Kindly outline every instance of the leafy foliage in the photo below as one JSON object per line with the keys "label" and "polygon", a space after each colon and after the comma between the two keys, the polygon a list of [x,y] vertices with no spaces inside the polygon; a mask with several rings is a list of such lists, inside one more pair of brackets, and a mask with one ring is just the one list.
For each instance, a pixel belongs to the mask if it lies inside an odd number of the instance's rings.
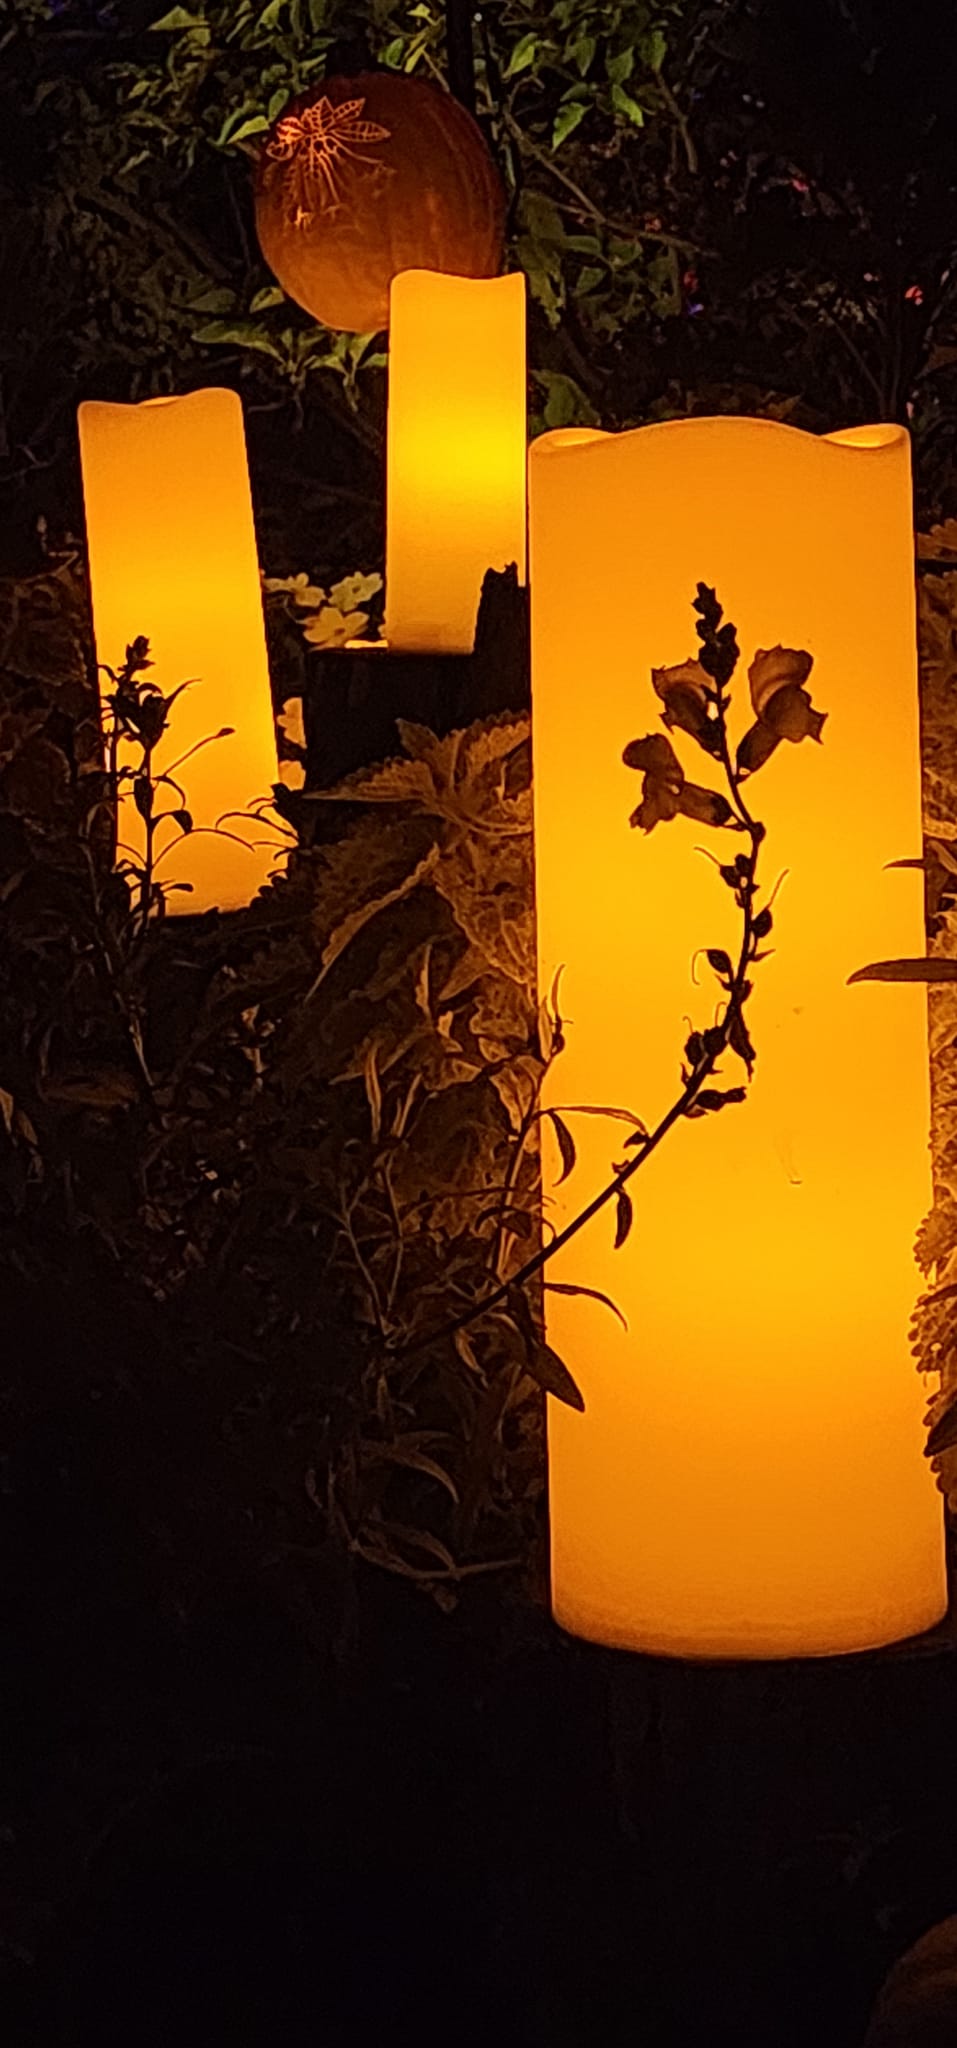
{"label": "leafy foliage", "polygon": [[[916,1256],[929,1287],[917,1306],[911,1334],[918,1367],[925,1374],[938,1376],[930,1398],[928,1451],[952,1512],[957,1503],[957,1324],[955,1285],[957,1274],[957,1000],[955,993],[957,877],[957,602],[957,524],[952,521],[918,539],[918,551],[926,569],[919,582],[920,663],[924,776],[925,871],[929,959],[912,965],[935,984],[929,988],[934,1206],[918,1233]],[[950,970],[939,983],[936,970]]]}
{"label": "leafy foliage", "polygon": [[[682,1],[506,0],[473,23],[479,116],[510,193],[508,262],[529,276],[531,430],[599,420],[609,428],[693,412],[747,411],[825,429],[878,414],[912,424],[924,506],[950,510],[948,474],[957,414],[949,10],[938,0],[915,39],[904,16],[871,23],[857,3],[835,10],[824,0],[739,0],[704,13]],[[357,36],[381,64],[445,81],[444,9],[437,1],[197,0],[161,12],[160,0],[134,0],[117,14],[88,0],[8,0],[0,101],[2,232],[0,479],[13,508],[5,529],[19,565],[38,514],[79,527],[72,412],[78,395],[133,399],[219,379],[243,388],[265,553],[281,569],[302,561],[305,542],[326,586],[353,560],[376,562],[381,545],[382,345],[375,337],[334,335],[285,299],[257,253],[250,192],[253,160],[269,121],[289,95],[357,56]]]}
{"label": "leafy foliage", "polygon": [[[356,823],[337,840],[301,852],[245,913],[196,922],[159,917],[156,879],[118,867],[101,829],[112,777],[76,743],[92,697],[81,668],[67,710],[23,689],[12,665],[1,784],[0,1193],[6,1216],[4,1261],[36,1284],[66,1265],[95,1291],[100,1261],[121,1272],[175,1357],[182,1398],[209,1401],[232,1449],[261,1557],[298,1584],[310,1556],[348,1568],[357,1557],[406,1576],[449,1605],[470,1573],[508,1564],[537,1569],[541,1472],[537,1386],[577,1399],[569,1374],[546,1346],[524,1296],[462,1338],[413,1358],[410,1347],[442,1303],[474,1300],[489,1275],[507,1281],[537,1228],[536,1103],[545,1063],[533,981],[527,726],[503,720],[443,740],[407,727],[407,758],[354,783]],[[13,614],[16,663],[25,660],[48,597],[73,591],[72,568],[18,587]],[[169,702],[138,682],[147,650],[134,640],[114,691],[122,717],[165,719]],[[177,1601],[203,1598],[202,1574],[174,1542],[167,1563]],[[118,1335],[119,1375],[138,1371]],[[174,1485],[163,1518],[177,1518]]]}

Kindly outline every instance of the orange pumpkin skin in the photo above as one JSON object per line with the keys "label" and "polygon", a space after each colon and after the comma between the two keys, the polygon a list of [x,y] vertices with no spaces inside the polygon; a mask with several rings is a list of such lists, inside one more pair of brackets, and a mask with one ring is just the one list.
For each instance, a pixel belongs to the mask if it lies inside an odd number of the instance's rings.
{"label": "orange pumpkin skin", "polygon": [[501,268],[505,212],[505,190],[476,122],[454,98],[427,82],[385,71],[328,79],[288,102],[265,139],[258,163],[255,200],[257,233],[264,258],[288,296],[332,328],[358,332],[378,331],[388,326],[390,281],[401,269],[420,268],[473,277],[491,277]]}

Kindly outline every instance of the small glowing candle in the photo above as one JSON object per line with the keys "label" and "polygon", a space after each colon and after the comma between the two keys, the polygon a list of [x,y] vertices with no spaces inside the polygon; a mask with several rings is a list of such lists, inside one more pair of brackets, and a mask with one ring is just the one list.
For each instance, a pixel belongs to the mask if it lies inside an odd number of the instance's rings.
{"label": "small glowing candle", "polygon": [[[128,641],[140,633],[148,637],[153,668],[149,675],[166,695],[190,677],[198,680],[177,699],[153,763],[161,771],[198,746],[177,772],[196,828],[213,827],[220,816],[267,795],[278,774],[255,534],[240,399],[228,389],[211,389],[130,405],[86,401],[79,407],[79,431],[97,659],[118,668]],[[247,843],[199,829],[178,841],[158,867],[158,880],[190,882],[193,893],[171,895],[169,908],[194,913],[213,907],[232,909],[247,903],[271,870],[271,846]],[[122,801],[120,837],[134,846],[142,845],[142,825],[129,798]],[[225,829],[251,842],[269,838],[254,819],[224,818]],[[233,727],[229,736],[198,745],[223,727]],[[164,810],[181,801],[171,791],[162,794]]]}
{"label": "small glowing candle", "polygon": [[[747,664],[756,649],[786,645],[813,653],[813,702],[828,715],[821,746],[781,746],[747,791],[767,830],[761,865],[767,884],[786,874],[774,911],[773,955],[758,968],[748,1014],[758,1060],[746,1103],[676,1126],[634,1181],[635,1227],[618,1253],[607,1209],[557,1256],[551,1277],[604,1290],[627,1315],[627,1333],[599,1303],[547,1293],[548,1336],[583,1389],[585,1414],[550,1402],[549,1446],[554,1612],[571,1631],[601,1642],[667,1655],[750,1657],[812,1655],[866,1649],[929,1627],[946,1609],[941,1502],[923,1452],[924,1391],[908,1351],[908,1319],[920,1285],[911,1243],[929,1198],[926,1014],[923,990],[847,982],[865,962],[924,951],[921,875],[888,867],[922,847],[908,436],[896,427],[859,428],[820,439],[771,422],[731,418],[674,422],[618,435],[543,436],[530,459],[533,731],[539,942],[543,987],[561,962],[568,1041],[550,1076],[551,1102],[626,1105],[652,1125],[675,1098],[687,1022],[710,1024],[716,990],[693,969],[697,948],[735,946],[735,906],[700,845],[730,859],[736,840],[678,818],[643,837],[627,823],[641,788],[621,757],[627,742],[661,726],[649,672],[695,655],[691,602],[699,579],[715,587],[743,651],[732,689],[741,731],[748,721]],[[579,1166],[552,1194],[547,1214],[558,1228],[607,1180],[618,1126],[578,1119]],[[692,779],[723,787],[714,765],[679,733],[677,747]],[[613,587],[615,603],[595,606],[591,593]],[[721,1077],[743,1078],[731,1057]]]}
{"label": "small glowing candle", "polygon": [[465,653],[472,651],[482,580],[487,569],[517,564],[520,583],[525,581],[526,368],[525,363],[525,280],[521,274],[476,280],[426,271],[407,271],[396,276],[391,291],[387,456],[386,639],[395,651]]}

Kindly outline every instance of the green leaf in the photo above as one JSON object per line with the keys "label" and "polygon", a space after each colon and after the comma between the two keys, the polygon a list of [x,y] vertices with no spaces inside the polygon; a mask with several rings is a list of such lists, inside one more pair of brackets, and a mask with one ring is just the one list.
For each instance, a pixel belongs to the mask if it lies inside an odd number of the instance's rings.
{"label": "green leaf", "polygon": [[561,105],[554,121],[551,140],[553,149],[557,150],[563,141],[578,128],[588,111],[587,102],[573,101]]}
{"label": "green leaf", "polygon": [[235,295],[231,288],[216,286],[206,290],[190,302],[190,311],[217,314],[231,313],[235,306]]}
{"label": "green leaf", "polygon": [[271,336],[262,328],[252,321],[241,321],[213,320],[193,332],[193,340],[204,345],[231,345],[259,350],[280,361],[284,360],[281,350]]}
{"label": "green leaf", "polygon": [[639,128],[644,127],[645,117],[644,112],[636,100],[624,90],[620,84],[613,84],[611,95],[612,103],[616,111],[625,117],[629,123]]}
{"label": "green leaf", "polygon": [[631,75],[634,67],[634,49],[629,47],[617,55],[606,60],[606,74],[610,82],[614,85],[622,86]]}
{"label": "green leaf", "polygon": [[251,313],[259,312],[279,305],[284,303],[285,295],[281,287],[275,284],[259,289],[251,300],[249,309]]}
{"label": "green leaf", "polygon": [[656,73],[661,71],[667,49],[666,37],[660,27],[652,30],[640,40],[639,49],[642,61],[651,70]]}
{"label": "green leaf", "polygon": [[547,428],[552,429],[574,425],[598,425],[598,416],[586,395],[572,377],[560,372],[535,369],[532,374],[535,380],[547,392],[543,416]]}
{"label": "green leaf", "polygon": [[229,145],[235,145],[252,136],[264,132],[270,125],[266,116],[262,114],[255,114],[244,121],[228,137]]}
{"label": "green leaf", "polygon": [[872,963],[857,970],[849,976],[847,985],[868,981],[891,983],[939,983],[957,981],[957,960],[940,958],[892,960]]}
{"label": "green leaf", "polygon": [[566,51],[566,57],[575,63],[582,79],[586,75],[594,59],[597,44],[594,35],[586,34],[579,37]]}
{"label": "green leaf", "polygon": [[521,37],[512,52],[503,75],[507,81],[533,65],[538,54],[539,40],[537,32],[528,32]]}
{"label": "green leaf", "polygon": [[194,28],[207,28],[204,16],[191,14],[187,9],[181,6],[175,6],[164,16],[150,25],[149,32],[177,32]]}

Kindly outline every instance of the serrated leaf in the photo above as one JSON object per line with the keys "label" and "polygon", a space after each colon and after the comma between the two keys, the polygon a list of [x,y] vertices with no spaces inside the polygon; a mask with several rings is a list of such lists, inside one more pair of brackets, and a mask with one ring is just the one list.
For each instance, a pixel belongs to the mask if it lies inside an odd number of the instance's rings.
{"label": "serrated leaf", "polygon": [[312,793],[313,801],[355,801],[375,803],[415,802],[424,807],[435,803],[436,793],[433,777],[424,761],[396,759],[354,772],[327,790]]}
{"label": "serrated leaf", "polygon": [[614,1246],[616,1250],[623,1246],[631,1230],[634,1218],[633,1204],[630,1196],[625,1188],[619,1188],[616,1199],[616,1224]]}
{"label": "serrated leaf", "polygon": [[374,896],[345,917],[330,934],[322,950],[320,971],[308,992],[307,1001],[311,998],[325,979],[334,963],[361,930],[379,913],[401,901],[433,873],[439,854],[434,847],[415,866],[396,887]]}

